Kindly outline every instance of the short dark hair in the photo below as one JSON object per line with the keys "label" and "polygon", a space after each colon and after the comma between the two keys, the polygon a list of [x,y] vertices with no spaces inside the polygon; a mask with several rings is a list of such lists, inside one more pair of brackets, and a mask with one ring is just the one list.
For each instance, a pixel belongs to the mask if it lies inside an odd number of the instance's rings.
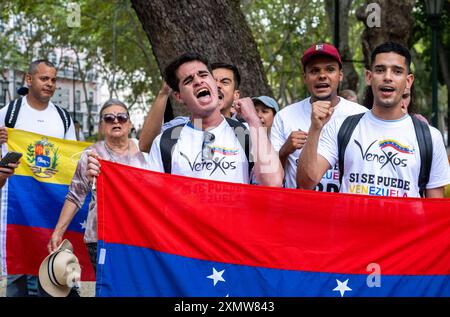
{"label": "short dark hair", "polygon": [[51,67],[56,69],[55,65],[51,62],[45,59],[40,59],[33,61],[29,66],[28,70],[28,74],[34,74],[37,70],[38,65],[42,63],[44,63],[46,66]]}
{"label": "short dark hair", "polygon": [[235,86],[235,90],[238,90],[241,82],[241,77],[238,68],[234,64],[230,64],[221,62],[215,62],[217,63],[212,63],[211,66],[212,70],[218,69],[221,68],[228,69],[232,71],[234,76]]}
{"label": "short dark hair", "polygon": [[211,67],[206,57],[194,52],[189,52],[183,54],[179,56],[174,60],[165,68],[164,73],[164,78],[165,80],[172,90],[179,92],[179,79],[176,74],[176,72],[181,65],[193,61],[197,61],[201,62],[206,65],[209,71],[212,72]]}
{"label": "short dark hair", "polygon": [[391,42],[386,42],[378,46],[372,51],[371,58],[371,67],[373,66],[376,56],[377,55],[381,53],[386,53],[393,52],[405,57],[406,61],[407,71],[409,74],[411,61],[411,56],[409,50],[402,45],[398,43],[390,41]]}

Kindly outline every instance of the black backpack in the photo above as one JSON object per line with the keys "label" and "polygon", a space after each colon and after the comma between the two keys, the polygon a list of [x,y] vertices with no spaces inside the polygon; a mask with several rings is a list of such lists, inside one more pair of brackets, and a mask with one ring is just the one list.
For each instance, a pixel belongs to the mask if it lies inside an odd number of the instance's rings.
{"label": "black backpack", "polygon": [[[20,108],[22,104],[22,98],[24,97],[21,97],[15,100],[14,100],[9,103],[5,118],[5,126],[9,128],[14,128],[19,114]],[[61,118],[64,125],[64,132],[66,133],[69,128],[71,124],[70,116],[68,112],[64,109],[56,105],[55,106]]]}
{"label": "black backpack", "polygon": [[[419,191],[421,197],[424,197],[426,186],[429,180],[430,173],[431,169],[433,148],[431,135],[429,125],[419,120],[413,115],[411,116],[414,127],[419,148],[421,163],[418,181]],[[366,113],[361,113],[347,117],[340,128],[338,134],[338,155],[339,177],[339,181],[341,184],[344,171],[344,157],[346,148],[350,140],[352,133],[362,117]]]}
{"label": "black backpack", "polygon": [[[160,142],[160,149],[164,172],[169,174],[171,173],[172,155],[173,149],[179,138],[181,131],[185,124],[179,124],[181,125],[174,126],[164,131],[162,134]],[[250,156],[250,139],[249,132],[246,126],[242,123],[233,119],[225,118],[230,126],[233,130],[241,145],[245,152],[247,159],[249,163],[249,176],[254,164],[254,163]]]}

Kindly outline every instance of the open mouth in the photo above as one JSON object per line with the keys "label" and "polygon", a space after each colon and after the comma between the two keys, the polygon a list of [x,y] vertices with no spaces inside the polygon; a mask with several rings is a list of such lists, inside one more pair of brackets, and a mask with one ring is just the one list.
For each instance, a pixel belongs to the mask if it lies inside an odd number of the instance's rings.
{"label": "open mouth", "polygon": [[209,90],[205,88],[204,88],[200,89],[200,90],[196,92],[196,97],[199,99],[203,98],[210,97],[211,94]]}
{"label": "open mouth", "polygon": [[392,87],[388,86],[384,86],[380,87],[380,89],[382,92],[391,93],[389,92],[393,92],[396,90]]}
{"label": "open mouth", "polygon": [[111,129],[114,131],[120,131],[121,129],[121,127],[120,126],[116,126]]}
{"label": "open mouth", "polygon": [[221,90],[219,88],[218,93],[218,97],[220,101],[223,100],[224,96]]}
{"label": "open mouth", "polygon": [[316,87],[314,88],[319,89],[326,89],[330,87],[330,85],[326,83],[322,83],[314,86]]}
{"label": "open mouth", "polygon": [[395,91],[395,88],[394,88],[390,86],[382,86],[379,88],[383,96],[387,97],[391,96]]}

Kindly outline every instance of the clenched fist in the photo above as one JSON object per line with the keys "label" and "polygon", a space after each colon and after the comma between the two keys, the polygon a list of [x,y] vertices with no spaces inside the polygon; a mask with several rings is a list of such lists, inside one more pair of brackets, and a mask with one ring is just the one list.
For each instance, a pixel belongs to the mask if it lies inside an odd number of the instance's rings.
{"label": "clenched fist", "polygon": [[319,100],[312,103],[311,124],[311,128],[314,128],[318,130],[321,130],[325,124],[329,121],[334,111],[334,106],[331,105],[331,101],[323,101]]}

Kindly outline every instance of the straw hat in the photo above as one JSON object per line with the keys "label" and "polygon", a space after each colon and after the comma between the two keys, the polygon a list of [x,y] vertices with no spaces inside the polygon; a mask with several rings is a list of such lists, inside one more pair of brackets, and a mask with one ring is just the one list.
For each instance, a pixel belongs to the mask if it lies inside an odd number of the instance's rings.
{"label": "straw hat", "polygon": [[77,258],[73,253],[73,247],[69,240],[65,239],[56,250],[46,257],[42,263],[39,270],[39,280],[42,287],[48,294],[54,297],[66,297],[70,292],[71,288],[79,282],[81,273],[81,269]]}

